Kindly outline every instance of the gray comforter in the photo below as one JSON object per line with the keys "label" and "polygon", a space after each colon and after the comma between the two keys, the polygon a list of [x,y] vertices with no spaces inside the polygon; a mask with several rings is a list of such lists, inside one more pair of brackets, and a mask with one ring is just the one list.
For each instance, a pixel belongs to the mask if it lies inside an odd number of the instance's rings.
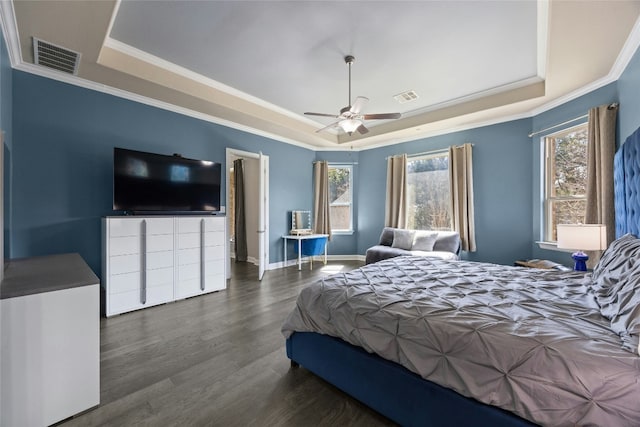
{"label": "gray comforter", "polygon": [[593,294],[589,275],[458,261],[446,261],[421,257],[399,257],[366,266],[350,272],[327,277],[303,289],[292,312],[285,321],[282,331],[286,338],[296,331],[321,333],[337,337],[402,365],[426,379],[485,403],[503,408],[533,422],[546,425],[640,426],[640,357],[622,349],[620,337],[611,331],[609,321],[601,315]]}

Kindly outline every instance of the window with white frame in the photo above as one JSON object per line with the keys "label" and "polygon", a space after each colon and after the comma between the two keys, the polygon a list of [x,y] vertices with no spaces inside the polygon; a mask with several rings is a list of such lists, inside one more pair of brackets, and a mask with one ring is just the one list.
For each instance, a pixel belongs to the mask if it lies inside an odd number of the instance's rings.
{"label": "window with white frame", "polygon": [[332,232],[353,232],[352,194],[353,186],[353,165],[329,164],[328,170],[329,186],[330,219]]}
{"label": "window with white frame", "polygon": [[587,149],[588,127],[585,123],[553,134],[544,138],[545,150],[545,162],[544,239],[550,242],[557,241],[556,229],[558,224],[575,224],[584,222],[586,210],[587,162]]}
{"label": "window with white frame", "polygon": [[451,230],[451,212],[448,152],[444,152],[409,158],[407,162],[407,228],[411,229],[432,230]]}

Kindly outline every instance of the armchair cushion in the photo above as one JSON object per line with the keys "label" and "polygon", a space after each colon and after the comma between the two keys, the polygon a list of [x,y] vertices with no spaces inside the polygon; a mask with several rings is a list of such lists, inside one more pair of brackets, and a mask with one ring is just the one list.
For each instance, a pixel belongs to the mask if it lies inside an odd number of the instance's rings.
{"label": "armchair cushion", "polygon": [[391,246],[394,248],[406,250],[411,250],[413,243],[415,231],[411,230],[399,229],[394,229],[394,236],[393,241]]}

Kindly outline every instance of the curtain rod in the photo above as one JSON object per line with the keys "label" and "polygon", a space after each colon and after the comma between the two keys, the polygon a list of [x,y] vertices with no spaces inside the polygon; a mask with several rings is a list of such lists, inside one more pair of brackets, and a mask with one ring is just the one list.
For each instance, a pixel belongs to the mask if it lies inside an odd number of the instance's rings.
{"label": "curtain rod", "polygon": [[[335,165],[358,165],[358,162],[335,162],[327,161],[328,164]],[[325,162],[323,161],[314,161],[311,163],[316,164],[314,163]]]}
{"label": "curtain rod", "polygon": [[[449,148],[448,146],[447,148],[439,149],[428,151],[411,154],[407,154],[408,158],[424,156],[425,155],[439,154],[440,153],[448,152]],[[390,156],[385,157],[385,160],[388,160],[390,158],[394,157],[394,155]],[[476,144],[471,144],[472,147]],[[452,146],[455,147],[460,147],[458,146]]]}
{"label": "curtain rod", "polygon": [[[566,121],[546,128],[538,131],[529,133],[528,136],[530,138],[534,136],[545,132],[568,124],[581,119],[588,118],[588,114],[583,115]],[[613,109],[618,107],[618,103],[613,103],[608,105],[608,109]]]}

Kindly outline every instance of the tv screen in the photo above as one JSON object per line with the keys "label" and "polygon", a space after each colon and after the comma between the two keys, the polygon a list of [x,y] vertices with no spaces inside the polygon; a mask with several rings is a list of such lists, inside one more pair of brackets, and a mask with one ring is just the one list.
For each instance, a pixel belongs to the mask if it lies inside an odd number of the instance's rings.
{"label": "tv screen", "polygon": [[114,176],[113,209],[118,210],[148,212],[214,212],[220,210],[220,198],[221,164],[209,161],[189,159],[174,155],[170,156],[143,152],[119,148],[114,148]]}

